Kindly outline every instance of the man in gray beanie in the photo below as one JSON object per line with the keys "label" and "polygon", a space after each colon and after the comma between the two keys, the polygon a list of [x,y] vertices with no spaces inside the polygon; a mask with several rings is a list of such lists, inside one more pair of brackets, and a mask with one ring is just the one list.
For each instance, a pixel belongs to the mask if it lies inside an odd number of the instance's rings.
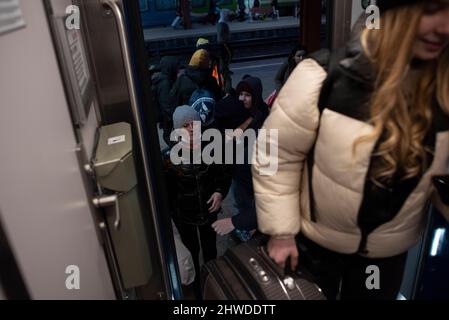
{"label": "man in gray beanie", "polygon": [[[171,215],[183,242],[192,255],[196,272],[196,276],[193,286],[196,297],[201,300],[200,273],[201,269],[199,256],[201,248],[204,263],[217,258],[216,234],[211,225],[217,220],[217,215],[221,210],[222,202],[227,196],[231,182],[231,175],[224,165],[217,163],[207,164],[200,159],[199,163],[190,160],[190,156],[194,156],[197,146],[201,152],[201,143],[195,145],[194,132],[194,121],[201,125],[200,114],[190,106],[184,105],[177,108],[173,115],[174,129],[186,129],[190,135],[190,144],[182,150],[188,150],[192,154],[188,154],[189,161],[183,162],[177,164],[173,163],[169,152],[164,155],[164,160],[166,179]],[[197,133],[201,135],[201,130]]]}
{"label": "man in gray beanie", "polygon": [[196,110],[195,110],[191,107],[187,105],[183,105],[185,106],[181,106],[176,109],[173,115],[173,119],[174,129],[179,129],[183,128],[188,124],[195,121],[201,121],[200,116]]}
{"label": "man in gray beanie", "polygon": [[[201,147],[201,129],[194,137],[195,130],[194,132],[195,123],[193,122],[198,122],[201,127],[201,121],[200,114],[194,109],[188,105],[184,105],[177,108],[173,115],[173,124],[174,130],[178,130],[183,129],[187,130],[189,135],[187,138],[182,131],[177,133],[179,138],[179,135],[184,146],[190,149],[197,149]],[[175,145],[178,141],[173,141]]]}

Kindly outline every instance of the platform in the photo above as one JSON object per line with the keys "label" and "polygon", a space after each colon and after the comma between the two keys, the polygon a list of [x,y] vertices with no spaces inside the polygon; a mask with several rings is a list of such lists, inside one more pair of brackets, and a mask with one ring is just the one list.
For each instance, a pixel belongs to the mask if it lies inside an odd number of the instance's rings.
{"label": "platform", "polygon": [[[205,25],[200,23],[194,23],[191,29],[174,29],[171,27],[160,27],[144,29],[144,34],[145,42],[154,42],[168,40],[197,37],[208,37],[215,36],[217,32],[217,27],[210,24]],[[254,20],[251,22],[248,20],[242,22],[238,21],[234,21],[229,23],[231,34],[231,38],[233,34],[251,32],[256,31],[289,29],[297,27],[299,28],[299,19],[291,16],[289,17],[281,17],[275,20],[268,18],[264,20]]]}

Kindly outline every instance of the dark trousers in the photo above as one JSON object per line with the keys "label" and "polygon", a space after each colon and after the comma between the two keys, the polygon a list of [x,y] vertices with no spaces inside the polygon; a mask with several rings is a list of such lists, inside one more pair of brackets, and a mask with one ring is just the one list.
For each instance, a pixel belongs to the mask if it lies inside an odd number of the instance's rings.
{"label": "dark trousers", "polygon": [[[315,281],[329,300],[335,300],[339,296],[341,300],[396,300],[402,283],[403,276],[407,255],[406,253],[391,257],[385,258],[375,258],[377,259],[363,257],[357,254],[347,255],[334,252],[324,248],[300,235],[299,242],[303,244],[299,246],[299,266],[303,265],[312,274]],[[373,278],[376,273],[367,268],[374,265],[379,271],[379,288],[369,289],[368,286],[373,284]]]}
{"label": "dark trousers", "polygon": [[[200,275],[201,267],[200,269],[199,254],[201,248],[203,257],[204,263],[217,258],[216,233],[212,227],[212,225],[216,220],[216,214],[209,224],[199,226],[183,223],[179,221],[174,221],[179,233],[182,241],[187,248],[191,253],[194,264],[196,275],[195,280],[193,285],[197,298],[201,297]],[[198,235],[198,230],[199,232],[199,238]]]}
{"label": "dark trousers", "polygon": [[173,129],[173,121],[171,121],[167,119],[166,120],[164,116],[163,122],[161,123],[161,127],[163,130],[163,138],[167,146],[171,146],[175,143],[170,140],[171,131],[172,133]]}
{"label": "dark trousers", "polygon": [[251,184],[245,183],[239,180],[233,179],[231,187],[232,193],[234,198],[233,209],[233,216],[240,215],[240,223],[244,223],[244,225],[236,225],[235,228],[234,233],[240,241],[244,242],[248,241],[251,237],[250,231],[257,229],[257,217],[256,212],[254,192]]}

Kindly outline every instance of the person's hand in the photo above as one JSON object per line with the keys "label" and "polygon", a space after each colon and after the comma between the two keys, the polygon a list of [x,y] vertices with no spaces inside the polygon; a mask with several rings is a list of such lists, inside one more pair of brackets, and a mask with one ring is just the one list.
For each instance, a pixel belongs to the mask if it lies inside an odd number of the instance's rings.
{"label": "person's hand", "polygon": [[244,132],[252,122],[254,120],[253,117],[250,117],[238,127],[234,130],[230,132],[230,134],[225,133],[225,141],[228,142],[235,139],[238,142],[243,134]]}
{"label": "person's hand", "polygon": [[249,117],[246,121],[241,124],[237,129],[241,129],[242,131],[242,133],[238,136],[239,138],[242,134],[248,127],[252,122],[254,119],[254,117]]}
{"label": "person's hand", "polygon": [[298,263],[298,251],[295,240],[294,238],[288,239],[278,239],[271,237],[268,243],[268,252],[270,257],[284,270],[286,261],[290,256],[291,264],[291,270],[295,271]]}
{"label": "person's hand", "polygon": [[218,211],[221,207],[223,199],[223,197],[221,193],[217,192],[215,192],[208,201],[207,204],[210,204],[209,211],[210,213]]}
{"label": "person's hand", "polygon": [[232,219],[230,218],[224,218],[226,219],[219,220],[212,224],[212,228],[214,229],[216,233],[222,236],[228,234],[234,230],[235,228],[232,222]]}

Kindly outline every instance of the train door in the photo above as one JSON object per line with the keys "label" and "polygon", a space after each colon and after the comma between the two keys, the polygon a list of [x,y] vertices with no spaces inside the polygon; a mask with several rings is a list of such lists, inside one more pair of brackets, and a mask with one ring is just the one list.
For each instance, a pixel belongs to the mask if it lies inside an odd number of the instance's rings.
{"label": "train door", "polygon": [[[257,19],[251,20],[250,9],[250,1],[245,1],[246,12],[241,22],[237,17],[237,1],[228,1],[217,4],[222,13],[229,13],[229,25],[231,33],[228,45],[232,52],[232,58],[230,62],[232,88],[235,88],[246,74],[260,78],[263,84],[263,98],[266,98],[276,90],[278,85],[275,81],[276,75],[286,61],[295,49],[293,53],[305,56],[304,50],[299,50],[300,43],[307,46],[310,52],[324,47],[330,47],[331,11],[330,1],[303,0],[301,14],[304,25],[302,32],[299,31],[300,23],[297,1],[279,1],[281,12],[279,19],[269,16],[272,9],[269,5],[270,1],[264,1]],[[163,58],[174,55],[180,62],[180,74],[185,73],[189,76],[189,66],[192,55],[195,51],[200,37],[209,51],[212,60],[225,54],[219,44],[217,33],[218,26],[206,21],[194,21],[194,28],[183,28],[162,27],[169,24],[172,20],[160,21],[161,25],[156,28],[149,27],[150,23],[143,25],[145,46],[151,65],[150,70],[155,73],[154,78],[161,72],[160,65]],[[223,255],[226,250],[240,240],[233,233],[225,236],[217,235],[217,250],[218,256]],[[222,213],[217,216],[219,220],[231,217],[233,213],[233,192],[231,191],[224,200]],[[146,0],[141,3],[141,12],[142,19],[149,19],[148,8],[159,1]],[[200,6],[204,9],[206,1],[192,1],[192,13],[196,13],[195,6]],[[176,107],[182,104],[180,98]],[[159,21],[155,18],[152,22]],[[161,140],[161,145],[165,143]]]}
{"label": "train door", "polygon": [[[45,0],[46,7],[66,87],[67,96],[72,105],[72,116],[79,143],[79,162],[86,180],[87,192],[96,213],[95,225],[101,236],[117,298],[122,299],[178,299],[182,297],[171,225],[167,212],[162,175],[160,151],[154,116],[150,113],[149,80],[147,72],[142,30],[140,24],[138,2],[114,0],[89,1],[85,0],[77,1]],[[95,109],[91,118],[84,119],[86,101],[94,101]]]}
{"label": "train door", "polygon": [[23,276],[18,267],[16,258],[12,250],[11,245],[5,231],[4,225],[3,225],[0,211],[0,261],[3,261],[0,265],[0,300],[13,299],[27,300],[30,299],[29,292],[24,282]]}
{"label": "train door", "polygon": [[[1,98],[0,117],[0,225],[0,285],[8,299],[114,299],[115,295],[104,252],[93,222],[96,215],[87,197],[78,159],[78,140],[74,131],[51,35],[42,1],[2,1],[0,8],[1,23],[0,42],[0,94]],[[82,133],[87,134],[90,127],[89,123],[96,116],[92,107]]]}

